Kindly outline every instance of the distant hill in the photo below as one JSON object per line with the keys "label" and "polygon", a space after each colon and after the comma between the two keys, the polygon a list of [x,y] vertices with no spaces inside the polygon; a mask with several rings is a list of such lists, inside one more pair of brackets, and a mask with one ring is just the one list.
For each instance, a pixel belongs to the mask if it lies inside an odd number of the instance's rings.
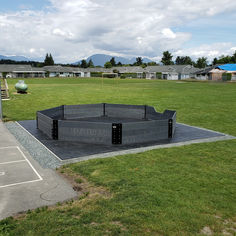
{"label": "distant hill", "polygon": [[[114,57],[116,62],[116,63],[121,62],[123,64],[133,64],[136,60],[136,58],[132,58],[130,59],[123,57],[112,56],[104,54],[94,54],[86,59],[87,63],[91,58],[92,62],[93,60],[94,66],[104,66],[104,64],[108,61],[110,61],[112,57]],[[151,62],[151,60],[147,58],[143,58],[143,63],[144,61],[146,63]],[[78,61],[73,64],[77,64],[81,62],[82,61]]]}
{"label": "distant hill", "polygon": [[7,60],[22,61],[30,61],[30,59],[23,56],[8,56],[0,55],[0,60]]}

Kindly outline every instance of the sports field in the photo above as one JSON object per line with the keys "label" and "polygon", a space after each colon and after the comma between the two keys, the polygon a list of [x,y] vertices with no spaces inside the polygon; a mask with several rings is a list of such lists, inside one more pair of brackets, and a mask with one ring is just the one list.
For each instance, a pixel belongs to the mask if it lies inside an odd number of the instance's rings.
{"label": "sports field", "polygon": [[[9,218],[0,222],[0,234],[7,235],[192,235],[208,233],[219,235],[226,233],[235,234],[236,228],[236,190],[235,186],[236,140],[211,143],[195,144],[176,148],[160,149],[138,154],[88,161],[62,167],[59,171],[73,179],[83,191],[83,195],[79,199],[58,205],[54,207],[38,209],[24,214],[17,218]],[[4,121],[35,119],[36,111],[60,105],[99,103],[145,104],[155,107],[157,111],[161,112],[165,109],[172,109],[177,111],[177,122],[206,128],[236,136],[236,83],[191,82],[181,81],[139,80],[131,79],[94,79],[57,78],[52,79],[24,79],[30,88],[27,95],[15,94],[14,84],[17,80],[8,80],[11,97],[11,101],[3,101]]]}

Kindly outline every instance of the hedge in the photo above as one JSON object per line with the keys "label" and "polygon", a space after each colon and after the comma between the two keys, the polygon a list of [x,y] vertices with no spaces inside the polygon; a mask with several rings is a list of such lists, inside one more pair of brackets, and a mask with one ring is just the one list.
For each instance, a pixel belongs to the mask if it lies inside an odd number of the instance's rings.
{"label": "hedge", "polygon": [[90,73],[91,77],[102,77],[103,72],[92,72]]}
{"label": "hedge", "polygon": [[225,81],[230,81],[232,77],[232,74],[230,73],[223,73],[222,76],[222,80]]}

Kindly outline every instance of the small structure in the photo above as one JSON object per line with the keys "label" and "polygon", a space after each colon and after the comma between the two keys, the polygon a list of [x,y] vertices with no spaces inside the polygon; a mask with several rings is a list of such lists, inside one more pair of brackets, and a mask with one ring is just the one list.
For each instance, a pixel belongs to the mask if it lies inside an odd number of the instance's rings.
{"label": "small structure", "polygon": [[9,97],[9,90],[8,86],[7,81],[5,78],[1,78],[3,79],[0,79],[1,87],[1,99],[9,99],[10,95]]}
{"label": "small structure", "polygon": [[121,145],[153,142],[171,139],[174,135],[176,123],[176,111],[166,110],[162,113],[156,112],[154,108],[150,106],[142,105],[107,104],[106,104],[71,105],[65,105],[37,112],[37,128],[40,130],[52,139],[66,141],[77,141],[83,143],[88,143],[109,145],[113,145],[117,144]]}
{"label": "small structure", "polygon": [[25,80],[20,80],[15,84],[15,88],[17,91],[17,93],[26,94],[28,89],[27,83],[26,85],[24,81]]}

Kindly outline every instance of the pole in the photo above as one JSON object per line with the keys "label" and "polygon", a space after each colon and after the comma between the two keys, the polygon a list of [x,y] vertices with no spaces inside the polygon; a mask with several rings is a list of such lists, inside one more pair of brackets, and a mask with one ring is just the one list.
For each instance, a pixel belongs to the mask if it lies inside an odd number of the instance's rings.
{"label": "pole", "polygon": [[2,112],[2,104],[1,91],[1,81],[0,83],[0,119],[1,121],[3,117]]}

